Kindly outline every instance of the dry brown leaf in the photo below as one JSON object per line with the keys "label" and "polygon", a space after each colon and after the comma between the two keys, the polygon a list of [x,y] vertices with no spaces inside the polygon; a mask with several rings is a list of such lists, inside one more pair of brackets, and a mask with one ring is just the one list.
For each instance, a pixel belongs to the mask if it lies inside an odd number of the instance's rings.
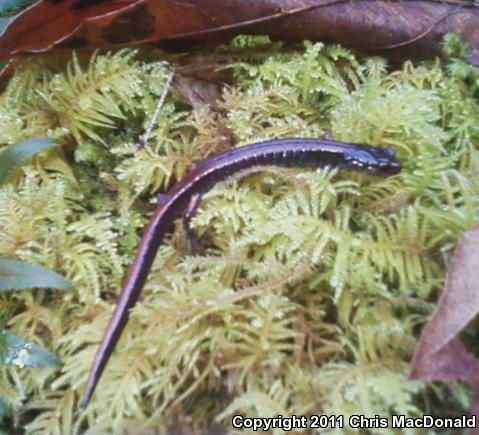
{"label": "dry brown leaf", "polygon": [[476,395],[476,400],[472,408],[471,412],[479,416],[479,361],[459,340],[458,336],[461,332],[479,312],[479,225],[463,234],[454,253],[449,266],[445,287],[435,310],[423,330],[418,348],[411,365],[410,378],[428,381],[446,381],[459,380],[464,381],[471,385]]}
{"label": "dry brown leaf", "polygon": [[442,37],[449,32],[458,32],[471,46],[470,61],[479,65],[479,4],[470,0],[424,0],[420,1],[390,0],[221,0],[221,8],[217,0],[41,0],[15,18],[0,39],[0,59],[5,60],[22,54],[43,52],[51,49],[94,48],[105,48],[146,43],[154,44],[167,49],[186,49],[199,42],[218,44],[240,34],[268,35],[274,39],[296,41],[306,39],[339,43],[359,50],[376,53],[393,58],[421,58],[442,54]]}

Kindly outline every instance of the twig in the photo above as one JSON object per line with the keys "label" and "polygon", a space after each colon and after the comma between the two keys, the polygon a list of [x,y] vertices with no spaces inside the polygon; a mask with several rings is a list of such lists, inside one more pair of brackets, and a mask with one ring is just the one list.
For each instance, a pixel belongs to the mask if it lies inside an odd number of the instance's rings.
{"label": "twig", "polygon": [[156,124],[162,108],[170,87],[171,83],[175,73],[175,69],[172,69],[165,82],[162,94],[158,102],[157,106],[153,115],[145,130],[144,134],[140,137],[138,142],[136,146],[137,149],[141,149],[147,144],[150,137],[153,129]]}

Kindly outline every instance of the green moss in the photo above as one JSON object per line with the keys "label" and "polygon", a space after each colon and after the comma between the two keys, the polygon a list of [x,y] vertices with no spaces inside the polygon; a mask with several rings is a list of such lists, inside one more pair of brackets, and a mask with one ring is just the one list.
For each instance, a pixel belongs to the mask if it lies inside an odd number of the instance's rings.
{"label": "green moss", "polygon": [[[0,255],[39,264],[61,272],[75,284],[75,290],[61,295],[51,290],[0,295],[1,322],[8,322],[13,332],[56,352],[63,364],[60,373],[1,369],[0,394],[21,426],[29,433],[119,433],[133,428],[164,427],[187,418],[200,433],[215,422],[229,427],[230,415],[320,414],[409,415],[461,413],[469,406],[469,392],[464,385],[433,386],[405,379],[418,336],[418,326],[424,323],[443,284],[448,257],[461,232],[479,222],[478,170],[479,118],[478,92],[479,72],[461,61],[464,51],[452,36],[447,46],[452,58],[448,63],[404,64],[400,70],[390,72],[382,58],[359,60],[342,47],[308,43],[293,49],[258,39],[240,38],[216,52],[235,73],[235,85],[224,88],[220,113],[189,109],[180,95],[171,89],[147,147],[139,151],[134,145],[151,117],[168,74],[167,63],[142,61],[135,50],[123,50],[81,61],[74,57],[69,66],[54,66],[46,60],[30,59],[20,67],[0,98],[0,143],[5,145],[34,136],[50,136],[63,145],[63,152],[49,151],[17,171],[0,191]],[[192,224],[209,247],[204,255],[188,255],[179,228],[161,248],[145,289],[89,408],[81,413],[78,403],[97,344],[110,316],[122,276],[132,258],[139,233],[152,210],[155,192],[165,190],[190,169],[191,163],[225,147],[224,126],[231,130],[239,145],[272,137],[319,136],[329,131],[335,139],[395,147],[405,167],[395,178],[380,179],[334,170],[281,170],[270,168],[215,188],[207,194]],[[263,49],[252,57],[257,43]]]}

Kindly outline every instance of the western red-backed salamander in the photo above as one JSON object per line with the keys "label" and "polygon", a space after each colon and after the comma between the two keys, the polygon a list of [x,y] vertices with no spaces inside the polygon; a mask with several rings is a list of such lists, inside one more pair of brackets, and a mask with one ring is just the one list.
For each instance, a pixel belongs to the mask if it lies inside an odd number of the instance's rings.
{"label": "western red-backed salamander", "polygon": [[161,195],[161,201],[147,225],[139,245],[136,256],[130,268],[115,310],[98,349],[90,373],[82,405],[86,407],[127,322],[130,310],[135,304],[144,285],[159,246],[175,220],[185,211],[185,227],[199,203],[201,195],[218,183],[239,172],[255,166],[264,165],[272,165],[286,167],[314,167],[329,166],[349,169],[373,175],[384,176],[394,175],[400,171],[401,165],[393,150],[388,148],[377,148],[365,145],[343,143],[324,139],[310,139],[294,138],[267,141],[231,149],[203,161],[195,166],[189,174],[168,191],[166,195]]}

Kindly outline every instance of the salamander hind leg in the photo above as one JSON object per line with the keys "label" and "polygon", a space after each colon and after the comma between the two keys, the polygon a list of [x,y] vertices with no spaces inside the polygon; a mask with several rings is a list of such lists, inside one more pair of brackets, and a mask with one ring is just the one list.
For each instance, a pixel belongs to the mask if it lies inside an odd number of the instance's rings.
{"label": "salamander hind leg", "polygon": [[197,194],[193,194],[191,198],[187,208],[184,214],[183,221],[183,225],[187,247],[190,252],[198,253],[202,251],[202,248],[195,233],[191,228],[190,223],[193,216],[195,212],[198,207],[201,200],[201,194],[195,193]]}

